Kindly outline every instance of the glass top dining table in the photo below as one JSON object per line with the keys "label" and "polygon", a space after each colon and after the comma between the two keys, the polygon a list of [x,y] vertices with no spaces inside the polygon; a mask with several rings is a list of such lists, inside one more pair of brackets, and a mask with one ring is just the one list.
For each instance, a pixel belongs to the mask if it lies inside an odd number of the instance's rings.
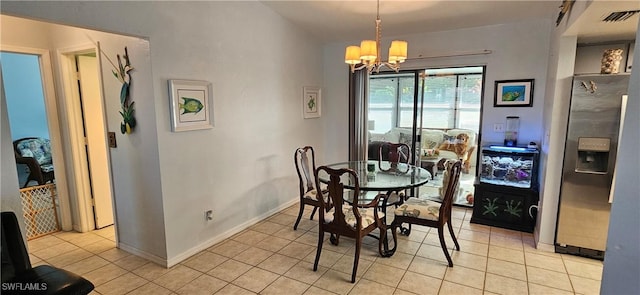
{"label": "glass top dining table", "polygon": [[[334,169],[339,169],[344,168],[353,169],[358,176],[360,189],[362,191],[380,191],[391,192],[414,188],[426,184],[431,177],[431,173],[425,169],[420,167],[408,164],[398,163],[397,169],[390,170],[391,166],[390,162],[384,161],[351,161],[331,164],[325,166]],[[353,181],[345,175],[341,180],[346,189],[354,189]],[[328,176],[325,171],[320,171],[318,178],[321,182],[326,183],[329,181]]]}

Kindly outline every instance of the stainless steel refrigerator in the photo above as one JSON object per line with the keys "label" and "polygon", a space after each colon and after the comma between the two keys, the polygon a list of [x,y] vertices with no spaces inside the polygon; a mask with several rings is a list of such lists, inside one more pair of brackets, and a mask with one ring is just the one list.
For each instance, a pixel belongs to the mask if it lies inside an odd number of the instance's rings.
{"label": "stainless steel refrigerator", "polygon": [[617,75],[580,75],[574,77],[564,156],[555,245],[556,252],[566,253],[600,259],[604,259],[611,204],[611,191],[614,175],[619,134],[621,130],[621,118],[626,100],[629,78],[627,74]]}

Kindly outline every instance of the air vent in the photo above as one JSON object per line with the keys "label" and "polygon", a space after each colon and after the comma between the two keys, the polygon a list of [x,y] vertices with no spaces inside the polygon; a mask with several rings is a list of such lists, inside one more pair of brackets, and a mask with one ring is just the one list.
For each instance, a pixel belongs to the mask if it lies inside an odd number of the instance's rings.
{"label": "air vent", "polygon": [[640,13],[640,10],[634,10],[630,11],[613,12],[604,18],[602,21],[607,22],[619,22],[624,21],[639,13]]}

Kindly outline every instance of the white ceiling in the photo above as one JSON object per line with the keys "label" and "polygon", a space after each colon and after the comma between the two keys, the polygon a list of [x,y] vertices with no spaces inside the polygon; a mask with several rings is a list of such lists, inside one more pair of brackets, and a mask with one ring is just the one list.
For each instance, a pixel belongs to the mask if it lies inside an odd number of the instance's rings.
{"label": "white ceiling", "polygon": [[[380,0],[380,17],[382,21],[382,36],[395,36],[423,32],[444,31],[465,28],[517,22],[532,19],[547,18],[554,22],[560,10],[561,0],[505,1],[488,1],[482,0],[470,1],[448,0]],[[376,1],[362,0],[337,1],[333,0],[309,0],[287,1],[261,0],[265,5],[325,43],[369,39],[375,39]],[[571,28],[580,38],[584,36],[590,41],[602,41],[628,39],[634,39],[638,20],[637,15],[622,24],[603,24],[598,18],[608,14],[613,11],[640,9],[640,1],[634,0],[618,1],[596,0],[598,5],[591,5],[587,11],[589,16]]]}

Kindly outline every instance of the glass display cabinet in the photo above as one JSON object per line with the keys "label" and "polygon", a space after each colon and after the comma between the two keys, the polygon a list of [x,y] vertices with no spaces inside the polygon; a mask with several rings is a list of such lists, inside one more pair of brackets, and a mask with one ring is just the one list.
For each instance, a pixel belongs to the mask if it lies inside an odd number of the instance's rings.
{"label": "glass display cabinet", "polygon": [[481,165],[475,185],[475,200],[471,222],[527,232],[533,232],[537,213],[537,205],[539,197],[538,186],[538,169],[539,153],[537,149],[531,149],[524,147],[509,147],[498,145],[489,145],[481,148]]}

